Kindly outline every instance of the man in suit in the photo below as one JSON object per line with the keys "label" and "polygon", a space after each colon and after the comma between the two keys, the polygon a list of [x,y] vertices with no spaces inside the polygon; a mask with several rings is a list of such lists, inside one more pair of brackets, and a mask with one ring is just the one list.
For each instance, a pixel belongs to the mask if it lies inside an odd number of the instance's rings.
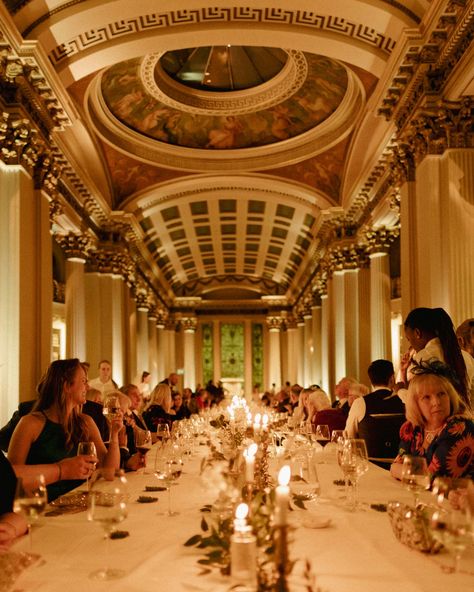
{"label": "man in suit", "polygon": [[168,377],[161,381],[160,384],[167,384],[170,388],[172,392],[175,392],[179,379],[178,374],[173,372],[174,373],[170,373]]}
{"label": "man in suit", "polygon": [[369,365],[368,374],[372,387],[372,392],[364,396],[355,399],[350,409],[346,424],[346,429],[350,438],[357,438],[359,435],[359,427],[366,417],[373,414],[404,413],[406,408],[400,398],[392,391],[395,383],[394,368],[392,362],[387,360],[380,359],[374,361]]}
{"label": "man in suit", "polygon": [[120,391],[129,397],[131,403],[129,409],[130,416],[133,420],[136,426],[141,429],[146,430],[148,429],[144,420],[140,412],[142,400],[140,392],[137,386],[133,384],[128,384],[128,385],[121,387]]}

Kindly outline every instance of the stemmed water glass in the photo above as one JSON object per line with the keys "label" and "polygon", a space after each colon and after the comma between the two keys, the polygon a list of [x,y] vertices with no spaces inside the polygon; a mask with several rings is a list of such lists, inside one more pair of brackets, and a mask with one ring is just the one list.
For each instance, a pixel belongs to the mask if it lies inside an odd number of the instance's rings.
{"label": "stemmed water glass", "polygon": [[168,510],[164,513],[171,517],[179,514],[179,512],[171,510],[171,485],[177,481],[181,475],[182,471],[182,461],[181,457],[178,453],[178,447],[173,445],[170,441],[158,450],[155,459],[155,476],[164,486],[168,492]]}
{"label": "stemmed water glass", "polygon": [[346,485],[346,494],[348,506],[352,509],[361,508],[358,499],[358,484],[360,477],[368,471],[369,467],[368,455],[365,440],[361,439],[345,439],[342,444],[342,449],[338,455],[338,461],[345,477]]}
{"label": "stemmed water glass", "polygon": [[436,498],[436,506],[430,517],[430,529],[434,538],[448,549],[453,555],[453,567],[442,568],[450,573],[458,573],[462,556],[466,548],[472,541],[474,533],[473,516],[467,498],[468,479],[436,478],[433,483],[432,492]]}
{"label": "stemmed water glass", "polygon": [[26,485],[24,479],[18,478],[16,488],[13,509],[15,513],[22,514],[25,518],[28,525],[30,552],[33,550],[32,531],[32,524],[37,520],[39,516],[45,509],[47,502],[47,492],[44,475],[40,474],[33,478],[29,486]]}
{"label": "stemmed water glass", "polygon": [[415,509],[417,507],[421,491],[426,490],[430,487],[430,477],[426,460],[424,457],[404,455],[401,474],[401,480],[407,489],[413,493]]}
{"label": "stemmed water glass", "polygon": [[104,568],[90,574],[91,579],[106,580],[113,580],[124,576],[126,572],[122,570],[109,567],[109,540],[117,525],[127,517],[127,505],[128,497],[126,480],[122,471],[118,471],[113,468],[102,468],[94,473],[89,494],[88,519],[99,523],[104,530],[106,541],[106,547],[104,553]]}
{"label": "stemmed water glass", "polygon": [[[95,443],[90,441],[86,442],[79,442],[78,447],[77,454],[80,455],[95,456],[97,459],[97,453]],[[91,490],[90,489],[90,479],[91,478],[87,477],[87,491]]]}
{"label": "stemmed water glass", "polygon": [[291,472],[290,489],[291,493],[299,497],[301,501],[314,501],[319,497],[320,491],[320,485],[315,464],[314,457],[310,454],[299,450],[291,459],[290,464]]}

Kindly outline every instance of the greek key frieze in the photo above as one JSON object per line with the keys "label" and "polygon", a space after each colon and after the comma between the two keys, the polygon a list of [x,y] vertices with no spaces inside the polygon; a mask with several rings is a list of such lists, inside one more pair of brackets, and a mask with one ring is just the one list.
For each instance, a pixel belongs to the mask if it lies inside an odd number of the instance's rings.
{"label": "greek key frieze", "polygon": [[294,11],[275,8],[258,9],[250,7],[219,8],[215,7],[191,10],[183,9],[167,13],[155,13],[109,23],[101,27],[80,33],[74,38],[59,45],[50,52],[49,57],[53,64],[59,64],[64,60],[94,46],[111,41],[117,38],[151,30],[219,22],[224,23],[241,23],[248,22],[273,25],[278,24],[309,28],[330,32],[356,39],[361,42],[376,47],[386,54],[391,54],[395,45],[395,41],[366,25],[352,22],[344,18],[325,15],[320,15],[307,11]]}

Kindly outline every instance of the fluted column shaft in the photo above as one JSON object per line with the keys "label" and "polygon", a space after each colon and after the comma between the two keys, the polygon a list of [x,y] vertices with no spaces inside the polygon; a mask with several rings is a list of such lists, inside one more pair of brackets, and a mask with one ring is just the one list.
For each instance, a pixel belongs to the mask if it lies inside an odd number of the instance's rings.
{"label": "fluted column shaft", "polygon": [[164,324],[158,323],[156,325],[156,378],[152,378],[152,385],[155,385],[159,382],[164,379],[165,375],[165,360],[166,356],[165,353],[166,343],[165,328]]}
{"label": "fluted column shaft", "polygon": [[313,354],[312,358],[313,368],[313,374],[312,383],[321,385],[322,379],[322,369],[321,346],[321,340],[322,336],[321,332],[322,306],[312,306],[312,324],[313,346]]}
{"label": "fluted column shaft", "polygon": [[390,275],[389,258],[388,253],[372,253],[370,256],[370,294],[371,312],[370,316],[371,334],[371,356],[372,360],[381,359],[391,359],[391,324]]}
{"label": "fluted column shaft", "polygon": [[194,391],[196,387],[195,349],[195,328],[188,328],[184,330],[183,338],[184,340],[184,368],[183,387],[190,388]]}
{"label": "fluted column shaft", "polygon": [[309,314],[305,314],[304,317],[303,340],[304,338],[304,384],[308,386],[314,383],[313,375],[312,355],[313,347],[312,316]]}
{"label": "fluted column shaft", "polygon": [[269,383],[271,387],[274,383],[277,390],[280,388],[282,383],[281,368],[281,360],[280,337],[280,329],[276,327],[271,327],[269,330]]}
{"label": "fluted column shaft", "polygon": [[139,307],[137,310],[137,349],[136,353],[137,359],[137,376],[141,376],[141,374],[144,370],[149,371],[149,342],[148,309]]}
{"label": "fluted column shaft", "polygon": [[69,358],[78,358],[82,360],[86,360],[86,338],[85,315],[85,288],[84,284],[85,268],[85,260],[77,258],[69,258],[66,262],[65,308],[66,314],[66,356]]}
{"label": "fluted column shaft", "polygon": [[296,326],[292,326],[287,328],[287,378],[290,382],[292,384],[298,383],[297,360],[297,353],[298,349],[297,344],[298,332]]}
{"label": "fluted column shaft", "polygon": [[304,351],[305,353],[304,332],[304,328],[305,326],[303,321],[299,321],[297,324],[297,383],[302,386],[307,386],[305,382],[305,358]]}

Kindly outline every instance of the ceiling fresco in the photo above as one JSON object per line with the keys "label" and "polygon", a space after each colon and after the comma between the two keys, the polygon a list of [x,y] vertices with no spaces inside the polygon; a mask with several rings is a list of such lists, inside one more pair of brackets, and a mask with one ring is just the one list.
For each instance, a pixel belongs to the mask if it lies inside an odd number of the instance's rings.
{"label": "ceiling fresco", "polygon": [[313,54],[305,54],[308,69],[306,78],[300,89],[288,99],[267,109],[261,109],[242,115],[202,115],[172,108],[156,99],[147,92],[141,77],[141,60],[137,59],[122,62],[107,70],[102,77],[101,91],[107,107],[115,117],[135,131],[162,142],[188,148],[218,150],[248,148],[273,144],[302,134],[316,127],[334,113],[344,96],[347,88],[347,74],[344,66],[333,60]]}

